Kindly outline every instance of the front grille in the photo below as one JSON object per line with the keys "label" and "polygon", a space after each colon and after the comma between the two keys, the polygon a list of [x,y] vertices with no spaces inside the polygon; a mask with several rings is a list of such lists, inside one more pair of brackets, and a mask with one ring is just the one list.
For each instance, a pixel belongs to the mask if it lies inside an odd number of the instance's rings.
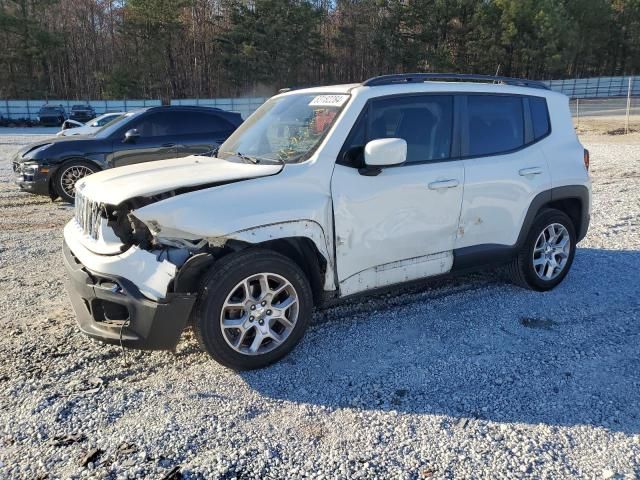
{"label": "front grille", "polygon": [[77,222],[82,229],[83,233],[96,240],[98,239],[99,230],[101,222],[101,205],[85,197],[79,192],[76,189],[75,202],[75,218]]}

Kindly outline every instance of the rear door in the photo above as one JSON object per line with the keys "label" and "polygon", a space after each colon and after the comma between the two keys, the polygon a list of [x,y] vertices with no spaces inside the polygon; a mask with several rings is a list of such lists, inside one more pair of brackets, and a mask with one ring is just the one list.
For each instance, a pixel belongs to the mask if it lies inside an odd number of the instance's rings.
{"label": "rear door", "polygon": [[[452,254],[461,206],[464,181],[463,161],[458,159],[454,140],[454,97],[450,95],[404,95],[372,100],[349,137],[343,149],[344,154],[334,169],[331,188],[333,201],[336,245],[336,262],[341,294],[346,295],[378,287],[447,272],[452,266]],[[407,143],[407,162],[403,165],[385,168],[376,176],[365,175],[362,166],[362,149],[367,142],[379,138],[404,138]]]}
{"label": "rear door", "polygon": [[[152,112],[152,111],[127,124],[118,134],[113,143],[112,167],[151,161],[178,157],[178,148],[179,134],[181,130],[180,118],[177,112],[165,111]],[[127,142],[124,138],[124,132],[130,129],[138,129],[139,137]]]}
{"label": "rear door", "polygon": [[221,116],[213,112],[190,112],[183,112],[182,132],[180,136],[178,148],[178,155],[183,156],[206,153],[218,147],[236,129],[233,125]]}
{"label": "rear door", "polygon": [[[531,202],[537,194],[552,187],[547,161],[537,142],[549,134],[549,127],[545,99],[541,97],[530,97],[518,95],[474,94],[463,96],[461,149],[465,167],[465,189],[456,248],[479,246],[511,246],[516,243],[524,217]],[[534,131],[531,112],[535,112],[537,132]]]}

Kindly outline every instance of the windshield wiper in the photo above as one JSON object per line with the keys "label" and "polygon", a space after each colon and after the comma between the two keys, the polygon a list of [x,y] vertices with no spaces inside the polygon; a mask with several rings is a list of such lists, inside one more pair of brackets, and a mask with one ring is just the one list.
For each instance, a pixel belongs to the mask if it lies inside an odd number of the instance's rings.
{"label": "windshield wiper", "polygon": [[282,165],[286,164],[284,160],[278,158],[274,159],[266,157],[262,157],[254,156],[247,155],[240,152],[222,151],[216,153],[236,156],[241,159],[249,162],[254,164],[258,164],[262,161],[276,162]]}
{"label": "windshield wiper", "polygon": [[260,159],[256,157],[254,157],[247,155],[243,154],[240,152],[236,152],[235,155],[236,155],[240,158],[246,161],[248,161],[254,164],[258,164],[260,163]]}
{"label": "windshield wiper", "polygon": [[222,151],[218,151],[216,155],[219,154],[223,154],[235,156],[243,160],[247,161],[251,163],[256,164],[260,163],[260,161],[258,158],[249,156],[241,153],[241,152]]}

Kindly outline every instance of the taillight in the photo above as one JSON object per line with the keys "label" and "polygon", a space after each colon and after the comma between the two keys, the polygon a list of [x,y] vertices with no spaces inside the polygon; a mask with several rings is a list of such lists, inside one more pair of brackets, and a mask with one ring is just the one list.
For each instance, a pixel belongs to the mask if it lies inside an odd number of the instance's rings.
{"label": "taillight", "polygon": [[588,150],[586,149],[584,149],[584,154],[583,159],[585,167],[587,171],[589,170],[590,162],[590,155]]}

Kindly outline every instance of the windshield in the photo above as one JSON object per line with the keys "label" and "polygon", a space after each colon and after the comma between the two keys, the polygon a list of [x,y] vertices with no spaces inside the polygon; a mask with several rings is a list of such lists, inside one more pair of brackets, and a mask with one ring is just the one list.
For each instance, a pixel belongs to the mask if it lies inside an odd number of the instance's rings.
{"label": "windshield", "polygon": [[116,117],[111,121],[95,132],[94,136],[97,138],[107,138],[117,130],[122,127],[124,122],[130,122],[134,118],[142,113],[145,110],[139,110],[126,113],[120,116]]}
{"label": "windshield", "polygon": [[104,114],[86,122],[85,125],[93,127],[101,127],[106,125],[117,118],[122,117],[122,114],[116,114],[110,113],[108,114]]}
{"label": "windshield", "polygon": [[264,104],[221,145],[217,156],[224,159],[234,156],[252,157],[258,161],[264,160],[291,163],[300,162],[309,158],[313,153],[333,124],[339,113],[350,97],[346,94],[304,94],[300,93],[271,99]]}

